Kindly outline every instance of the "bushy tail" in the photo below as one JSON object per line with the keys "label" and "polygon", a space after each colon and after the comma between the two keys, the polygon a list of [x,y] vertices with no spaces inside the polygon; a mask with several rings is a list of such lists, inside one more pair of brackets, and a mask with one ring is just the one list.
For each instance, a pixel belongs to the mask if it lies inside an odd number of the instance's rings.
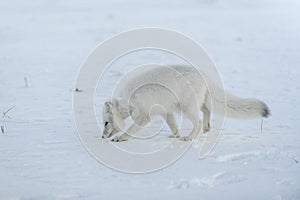
{"label": "bushy tail", "polygon": [[236,118],[243,118],[247,119],[264,117],[266,118],[270,115],[270,111],[267,105],[262,101],[257,99],[249,98],[240,98],[233,95],[227,93],[226,115],[227,117]]}
{"label": "bushy tail", "polygon": [[262,101],[257,99],[249,98],[240,98],[227,92],[226,93],[226,101],[224,101],[224,92],[220,90],[222,89],[216,88],[212,91],[213,95],[210,95],[212,98],[207,98],[206,101],[210,106],[209,100],[212,99],[211,104],[212,102],[214,107],[212,111],[216,114],[220,114],[224,113],[224,104],[226,107],[226,117],[235,118],[247,119],[251,119],[263,117],[267,118],[270,114],[270,110],[266,104]]}

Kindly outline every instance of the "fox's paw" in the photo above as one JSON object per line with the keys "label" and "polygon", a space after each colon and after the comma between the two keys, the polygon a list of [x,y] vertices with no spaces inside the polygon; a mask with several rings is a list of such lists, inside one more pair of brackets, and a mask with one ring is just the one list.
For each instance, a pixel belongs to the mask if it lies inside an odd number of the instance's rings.
{"label": "fox's paw", "polygon": [[185,136],[179,139],[182,141],[189,141],[193,139],[194,138],[187,136]]}
{"label": "fox's paw", "polygon": [[125,135],[126,136],[122,135],[120,136],[118,136],[112,139],[111,141],[114,142],[121,142],[126,141],[130,138],[129,137]]}
{"label": "fox's paw", "polygon": [[204,124],[203,131],[205,133],[209,132],[210,130],[210,123],[209,122],[206,124]]}
{"label": "fox's paw", "polygon": [[180,138],[180,135],[178,131],[175,133],[171,133],[173,134],[168,137],[170,138]]}
{"label": "fox's paw", "polygon": [[168,136],[168,138],[180,138],[180,135],[176,135],[172,134],[173,135]]}

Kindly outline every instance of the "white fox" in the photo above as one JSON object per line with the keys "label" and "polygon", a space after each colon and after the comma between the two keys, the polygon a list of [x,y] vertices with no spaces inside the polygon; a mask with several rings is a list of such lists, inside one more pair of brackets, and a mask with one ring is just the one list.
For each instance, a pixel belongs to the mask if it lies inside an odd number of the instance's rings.
{"label": "white fox", "polygon": [[[171,137],[179,138],[180,135],[174,114],[179,112],[193,123],[193,129],[189,135],[181,138],[181,140],[190,140],[196,137],[202,128],[204,133],[210,131],[210,120],[212,111],[217,114],[220,110],[213,107],[212,105],[218,105],[226,109],[226,116],[237,118],[243,118],[247,119],[251,118],[268,117],[270,114],[270,110],[264,102],[256,99],[242,99],[226,92],[226,102],[221,94],[223,91],[214,85],[211,80],[204,79],[198,71],[193,67],[186,65],[173,65],[171,66],[156,66],[136,71],[133,76],[126,77],[122,83],[122,87],[117,90],[112,100],[105,102],[103,110],[103,122],[104,128],[102,138],[109,138],[124,129],[124,120],[131,116],[134,122],[121,136],[115,137],[111,140],[117,142],[126,141],[140,130],[151,122],[151,115],[160,115],[165,119],[172,132]],[[203,112],[203,124],[200,118],[199,110]],[[162,107],[154,107],[159,104]]]}

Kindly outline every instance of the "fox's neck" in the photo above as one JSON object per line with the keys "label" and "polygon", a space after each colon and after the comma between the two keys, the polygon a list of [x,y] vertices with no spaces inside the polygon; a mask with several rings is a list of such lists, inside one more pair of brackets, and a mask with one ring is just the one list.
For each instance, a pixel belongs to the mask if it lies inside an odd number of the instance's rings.
{"label": "fox's neck", "polygon": [[119,114],[122,119],[125,119],[130,115],[128,111],[119,111]]}
{"label": "fox's neck", "polygon": [[129,108],[127,104],[126,105],[124,101],[117,100],[116,104],[119,117],[122,119],[126,119],[130,114],[129,112]]}

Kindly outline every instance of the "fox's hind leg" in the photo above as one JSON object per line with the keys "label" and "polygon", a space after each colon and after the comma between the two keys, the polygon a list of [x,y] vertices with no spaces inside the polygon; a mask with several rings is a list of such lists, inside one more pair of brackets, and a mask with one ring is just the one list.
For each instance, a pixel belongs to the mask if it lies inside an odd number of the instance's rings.
{"label": "fox's hind leg", "polygon": [[203,132],[205,133],[210,131],[210,123],[211,113],[209,109],[204,105],[203,105],[201,109],[203,113]]}
{"label": "fox's hind leg", "polygon": [[190,134],[187,136],[182,137],[181,140],[186,141],[191,140],[196,138],[202,127],[202,123],[199,116],[191,113],[189,114],[187,114],[187,116],[191,121],[193,125],[193,128]]}
{"label": "fox's hind leg", "polygon": [[203,113],[203,132],[205,133],[210,131],[210,127],[211,111],[211,97],[209,91],[207,90],[205,94],[204,104],[202,105],[201,110]]}
{"label": "fox's hind leg", "polygon": [[202,125],[202,123],[200,119],[197,123],[194,123],[193,127],[194,126],[190,134],[187,136],[182,137],[180,140],[184,141],[188,141],[196,138],[201,129]]}
{"label": "fox's hind leg", "polygon": [[179,138],[180,136],[180,134],[178,128],[177,123],[175,119],[175,117],[173,113],[168,113],[166,117],[165,118],[166,121],[172,132],[172,135],[168,136],[171,138]]}

